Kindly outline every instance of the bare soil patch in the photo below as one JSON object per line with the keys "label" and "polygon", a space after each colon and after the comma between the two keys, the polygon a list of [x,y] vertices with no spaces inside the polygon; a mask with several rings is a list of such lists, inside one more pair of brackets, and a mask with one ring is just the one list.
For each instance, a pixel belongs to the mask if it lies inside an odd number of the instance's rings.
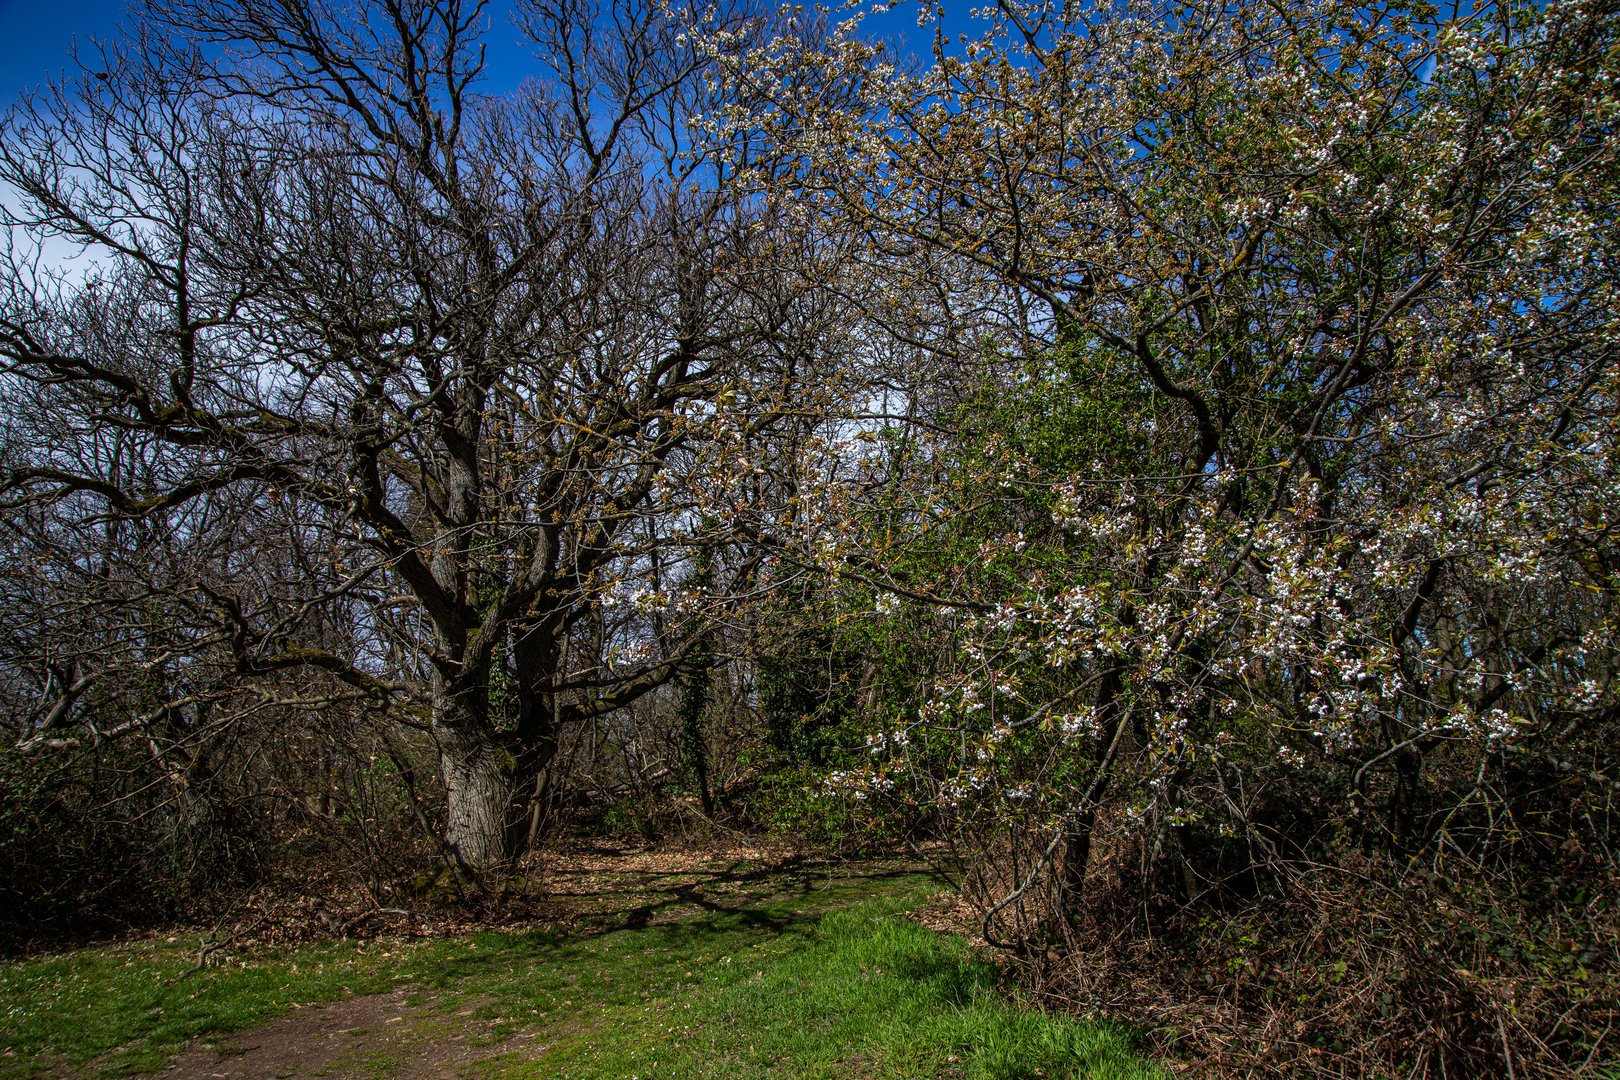
{"label": "bare soil patch", "polygon": [[545,1049],[535,1033],[521,1033],[498,1041],[489,1036],[496,1022],[474,1018],[471,1008],[452,1014],[437,1013],[404,990],[381,995],[363,996],[294,1010],[264,1026],[215,1039],[199,1041],[171,1060],[164,1070],[140,1080],[297,1080],[301,1078],[386,1077],[408,1080],[462,1076],[480,1061]]}

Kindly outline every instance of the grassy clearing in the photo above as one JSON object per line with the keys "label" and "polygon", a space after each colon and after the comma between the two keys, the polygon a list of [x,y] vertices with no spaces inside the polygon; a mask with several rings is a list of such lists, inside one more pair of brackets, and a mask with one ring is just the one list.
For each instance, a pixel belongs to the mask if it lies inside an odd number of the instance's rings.
{"label": "grassy clearing", "polygon": [[[51,1070],[118,1075],[157,1069],[189,1039],[256,1026],[293,1006],[404,987],[427,1013],[418,1033],[425,1046],[472,1014],[489,1053],[473,1069],[484,1076],[649,1077],[1145,1077],[1158,1075],[1133,1055],[1122,1033],[1021,1009],[996,993],[996,971],[956,939],[934,934],[901,915],[939,886],[917,876],[769,890],[754,876],[747,890],[731,890],[700,880],[629,880],[569,927],[402,942],[334,943],[279,955],[254,955],[169,983],[191,964],[181,943],[140,943],[0,966],[0,1077],[10,1080]],[[387,1052],[356,1047],[356,1073],[381,1079],[398,1071],[397,1047]]]}

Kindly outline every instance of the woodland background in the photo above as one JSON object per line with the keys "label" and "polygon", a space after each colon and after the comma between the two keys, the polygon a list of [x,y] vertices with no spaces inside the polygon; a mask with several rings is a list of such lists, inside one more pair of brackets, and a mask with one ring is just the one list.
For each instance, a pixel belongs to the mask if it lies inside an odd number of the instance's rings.
{"label": "woodland background", "polygon": [[[765,833],[817,851],[925,850],[958,879],[977,934],[1054,1007],[1117,1017],[1216,1069],[1383,1076],[1596,1075],[1614,1055],[1620,537],[1619,10],[1605,0],[1454,7],[1321,1],[997,3],[968,19],[922,6],[916,57],[870,30],[886,12],[668,3],[154,0],[123,39],[82,50],[71,78],[26,97],[0,121],[0,397],[0,696],[0,930],[16,946],[229,915],[244,897],[338,892],[370,908],[500,905],[533,852],[586,835],[665,841]],[[516,90],[485,93],[482,41],[496,24],[530,44],[534,70]]]}

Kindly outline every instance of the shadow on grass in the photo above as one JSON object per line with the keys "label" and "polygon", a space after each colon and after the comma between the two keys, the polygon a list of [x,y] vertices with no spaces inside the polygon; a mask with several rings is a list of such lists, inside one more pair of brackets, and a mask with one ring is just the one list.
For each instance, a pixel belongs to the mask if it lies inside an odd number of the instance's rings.
{"label": "shadow on grass", "polygon": [[[566,924],[517,932],[474,935],[488,947],[437,955],[421,973],[427,983],[443,986],[523,961],[553,963],[587,959],[586,953],[594,944],[624,933],[632,937],[619,945],[656,950],[673,958],[703,951],[738,935],[762,939],[789,937],[807,939],[828,910],[866,898],[904,881],[937,882],[937,878],[913,867],[861,868],[849,878],[837,879],[828,873],[841,865],[796,855],[770,862],[738,861],[716,869],[614,871],[615,887],[590,889],[589,897],[623,898],[630,906],[572,912]],[[600,877],[601,871],[588,868],[560,868],[551,872],[561,879]],[[738,889],[769,884],[766,895],[737,895]]]}
{"label": "shadow on grass", "polygon": [[[820,911],[805,911],[787,903],[785,897],[803,898],[819,892],[847,892],[867,890],[887,882],[932,876],[917,868],[864,869],[843,889],[821,885],[840,864],[793,855],[766,864],[742,860],[717,870],[641,870],[622,872],[624,877],[636,879],[622,888],[592,890],[591,896],[645,897],[644,901],[620,913],[586,912],[581,919],[576,936],[589,937],[653,927],[657,917],[690,906],[731,921],[715,925],[717,930],[756,929],[781,932],[819,917]],[[770,882],[774,885],[770,899],[737,901],[726,895],[727,890]],[[586,877],[598,872],[587,869],[561,868],[551,872],[560,878]],[[616,854],[610,848],[601,853]]]}

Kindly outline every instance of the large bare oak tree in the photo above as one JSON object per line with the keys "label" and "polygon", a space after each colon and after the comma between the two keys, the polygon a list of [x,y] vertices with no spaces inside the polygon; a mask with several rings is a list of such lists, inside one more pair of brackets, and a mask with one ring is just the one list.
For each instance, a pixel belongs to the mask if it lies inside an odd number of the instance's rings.
{"label": "large bare oak tree", "polygon": [[[83,59],[78,81],[23,102],[0,128],[0,179],[8,185],[12,244],[0,281],[0,347],[9,398],[61,430],[13,428],[0,481],[10,512],[70,522],[164,522],[176,546],[216,544],[223,522],[257,518],[257,545],[287,534],[286,554],[239,575],[228,553],[197,561],[192,579],[157,582],[188,615],[187,648],[210,650],[224,686],[304,672],[432,732],[448,797],[446,848],[466,867],[489,867],[516,853],[528,797],[554,751],[559,726],[612,712],[674,677],[716,597],[750,577],[752,562],[732,557],[681,594],[692,551],[721,542],[747,468],[736,460],[768,432],[805,377],[817,314],[775,269],[787,245],[732,189],[720,160],[696,149],[690,121],[720,109],[683,13],[655,3],[537,4],[507,16],[480,3],[181,0],[158,7],[139,36]],[[85,687],[129,667],[46,677],[29,738],[47,741],[93,719],[74,707]],[[512,92],[486,93],[483,41],[492,25],[525,36],[536,56],[532,77]],[[705,31],[742,44],[764,24],[737,11],[706,12]],[[55,264],[40,254],[80,248],[94,258]],[[339,611],[345,634],[317,632]],[[644,624],[657,607],[658,648]],[[653,573],[664,589],[635,591]],[[117,441],[117,455],[84,451]]]}

